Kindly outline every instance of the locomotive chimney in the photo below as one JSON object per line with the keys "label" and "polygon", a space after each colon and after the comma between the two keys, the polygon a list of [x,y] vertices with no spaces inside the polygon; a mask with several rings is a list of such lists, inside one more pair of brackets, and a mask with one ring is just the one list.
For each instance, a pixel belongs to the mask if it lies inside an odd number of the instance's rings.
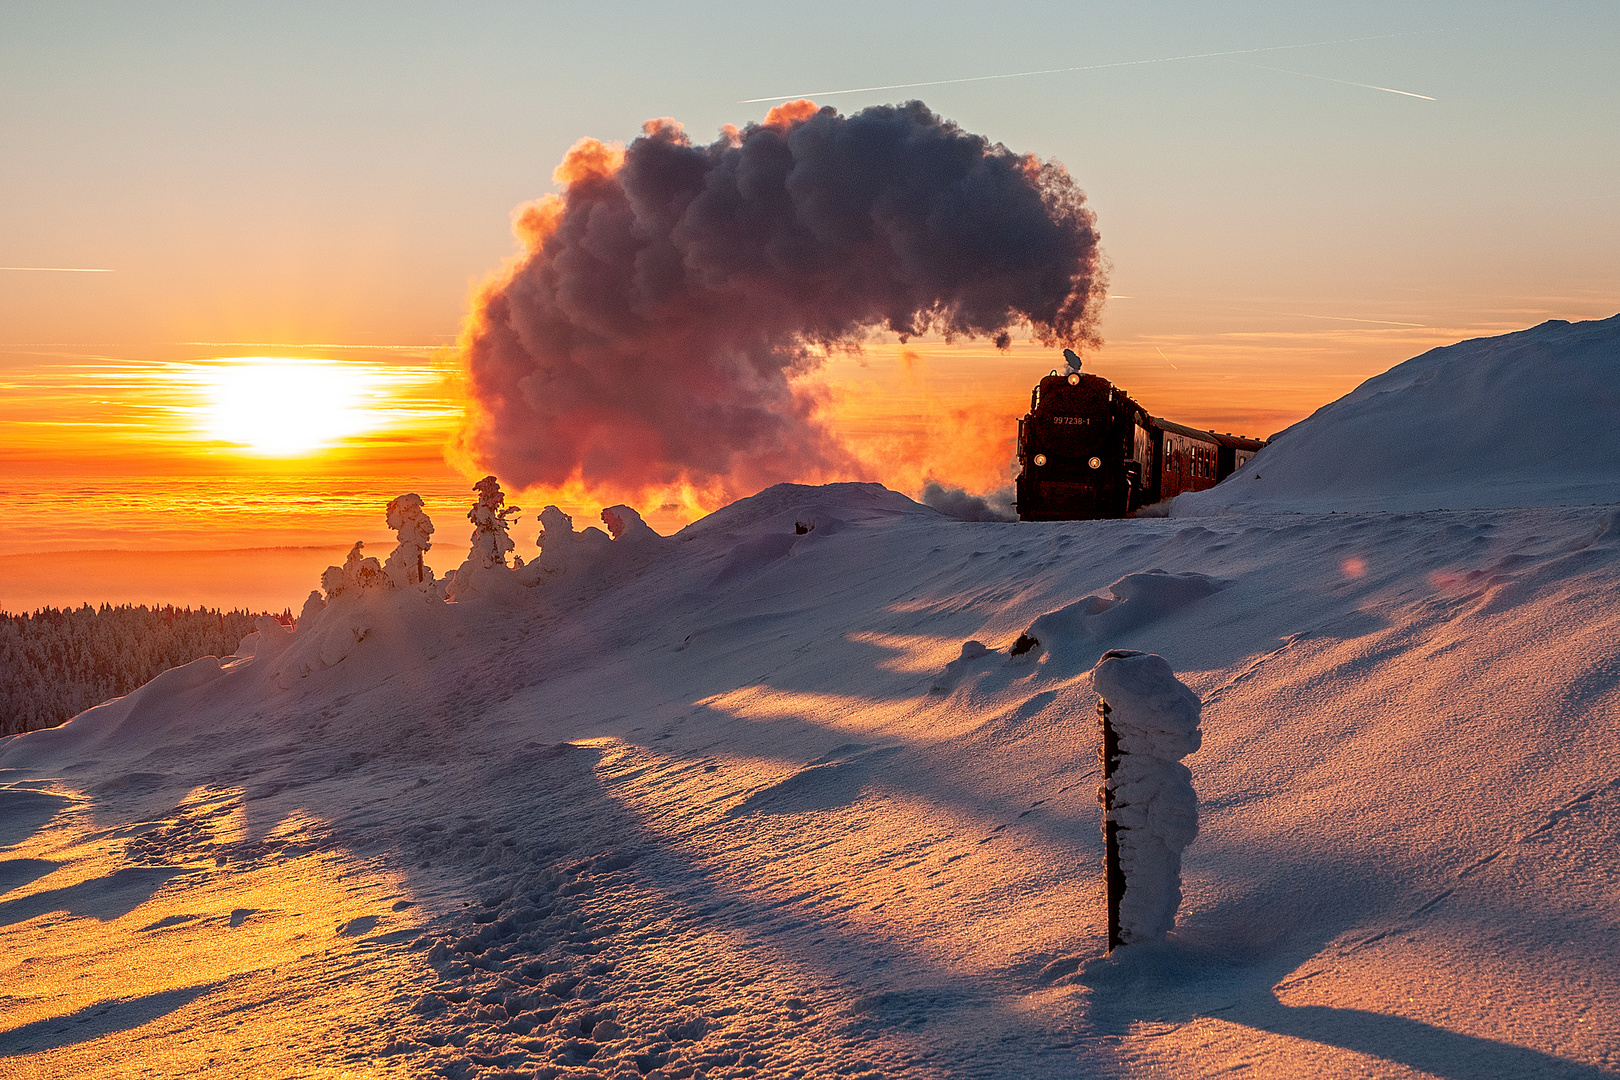
{"label": "locomotive chimney", "polygon": [[1069,372],[1073,373],[1077,373],[1081,370],[1082,362],[1081,357],[1075,353],[1072,349],[1065,348],[1064,353],[1064,357],[1068,365]]}

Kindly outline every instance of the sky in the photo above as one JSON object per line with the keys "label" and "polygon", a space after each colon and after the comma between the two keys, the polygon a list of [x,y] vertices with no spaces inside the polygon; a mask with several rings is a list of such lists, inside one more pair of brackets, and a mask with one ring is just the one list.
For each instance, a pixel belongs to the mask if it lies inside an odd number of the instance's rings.
{"label": "sky", "polygon": [[[1620,307],[1620,10],[1611,4],[788,4],[706,5],[11,3],[0,45],[0,263],[0,322],[0,552],[317,547],[386,539],[381,506],[401,490],[419,490],[456,548],[471,479],[443,458],[461,412],[456,341],[473,290],[516,254],[512,210],[554,189],[551,172],[580,137],[629,142],[649,117],[675,117],[698,142],[799,95],[844,111],[916,97],[972,132],[1065,165],[1089,199],[1112,272],[1099,349],[1086,362],[1163,417],[1225,431],[1269,435],[1401,360],[1437,345],[1557,319],[1605,318]],[[983,492],[1007,481],[1014,420],[1056,357],[1038,345],[873,339],[862,354],[836,357],[820,370],[830,424],[888,485],[914,494],[928,476]],[[648,518],[668,532],[692,509]],[[33,602],[0,587],[0,608]],[[313,420],[288,402],[321,400]]]}

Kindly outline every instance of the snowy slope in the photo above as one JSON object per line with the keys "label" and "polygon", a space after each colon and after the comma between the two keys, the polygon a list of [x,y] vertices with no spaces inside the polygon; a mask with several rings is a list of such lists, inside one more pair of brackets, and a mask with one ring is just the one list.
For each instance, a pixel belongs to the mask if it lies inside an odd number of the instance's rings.
{"label": "snowy slope", "polygon": [[1221,511],[1337,511],[1454,509],[1611,503],[1620,501],[1620,442],[1612,437],[1620,410],[1620,317],[1574,324],[1555,319],[1525,331],[1437,348],[1394,367],[1279,434],[1264,452],[1216,488],[1176,499],[1173,514],[1194,516]]}
{"label": "snowy slope", "polygon": [[[0,1076],[235,1074],[417,1076],[1415,1077],[1620,1076],[1620,516],[1614,505],[1014,524],[957,522],[873,485],[778,486],[668,538],[547,530],[556,552],[452,605],[400,590],[343,595],[288,637],[261,636],[249,657],[191,664],[61,727],[0,745]],[[1175,930],[1164,944],[1131,945],[1105,958],[1093,664],[1112,647],[1158,652],[1202,700],[1202,748],[1184,758],[1201,801]],[[1345,431],[1379,400],[1392,430],[1419,432],[1433,417],[1420,372],[1343,406]],[[1025,632],[1041,644],[1016,658],[1008,647]],[[1460,377],[1431,355],[1435,382]]]}

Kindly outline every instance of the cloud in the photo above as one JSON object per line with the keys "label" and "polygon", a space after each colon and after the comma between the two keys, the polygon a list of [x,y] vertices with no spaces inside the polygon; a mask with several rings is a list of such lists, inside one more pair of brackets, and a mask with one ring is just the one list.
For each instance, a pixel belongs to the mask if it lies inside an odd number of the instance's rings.
{"label": "cloud", "polygon": [[918,102],[869,108],[847,117],[802,99],[773,108],[762,123],[725,128],[713,144],[695,145],[673,119],[649,120],[642,136],[623,148],[584,138],[571,149],[554,175],[563,190],[517,209],[513,222],[524,253],[477,293],[461,342],[470,401],[456,456],[518,488],[565,487],[620,499],[673,490],[715,505],[782,480],[864,479],[865,469],[823,421],[824,399],[807,376],[832,352],[856,348],[873,333],[986,338],[1005,348],[1016,331],[1049,345],[1091,346],[1105,284],[1093,215],[1066,169],[964,131]]}

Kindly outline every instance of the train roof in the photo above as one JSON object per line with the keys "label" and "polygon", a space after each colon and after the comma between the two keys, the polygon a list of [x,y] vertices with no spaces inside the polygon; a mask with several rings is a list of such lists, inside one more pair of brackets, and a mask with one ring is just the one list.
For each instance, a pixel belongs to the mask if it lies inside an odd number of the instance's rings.
{"label": "train roof", "polygon": [[[1071,373],[1061,373],[1054,370],[1039,380],[1037,391],[1041,405],[1049,404],[1055,395],[1060,401],[1063,393],[1085,385],[1093,388],[1106,387],[1111,400],[1117,401],[1143,415],[1147,412],[1122,388],[1103,377],[1088,373],[1078,373],[1079,381],[1076,385],[1068,382]],[[1197,429],[1158,417],[1150,417],[1152,423],[1167,431],[1234,449],[1256,452],[1268,444],[1268,440],[1214,432],[1210,430]]]}
{"label": "train roof", "polygon": [[[1055,370],[1041,378],[1037,386],[1039,401],[1044,405],[1063,400],[1064,394],[1076,391],[1085,386],[1093,393],[1104,389],[1111,401],[1122,402],[1128,407],[1145,416],[1147,412],[1125,390],[1104,377],[1085,372],[1065,373],[1060,374]],[[1069,383],[1070,374],[1079,375],[1078,383]]]}
{"label": "train roof", "polygon": [[1165,430],[1174,432],[1185,436],[1215,443],[1221,446],[1244,450],[1258,450],[1267,445],[1267,440],[1217,433],[1211,430],[1197,429],[1158,417],[1154,417],[1153,422]]}

